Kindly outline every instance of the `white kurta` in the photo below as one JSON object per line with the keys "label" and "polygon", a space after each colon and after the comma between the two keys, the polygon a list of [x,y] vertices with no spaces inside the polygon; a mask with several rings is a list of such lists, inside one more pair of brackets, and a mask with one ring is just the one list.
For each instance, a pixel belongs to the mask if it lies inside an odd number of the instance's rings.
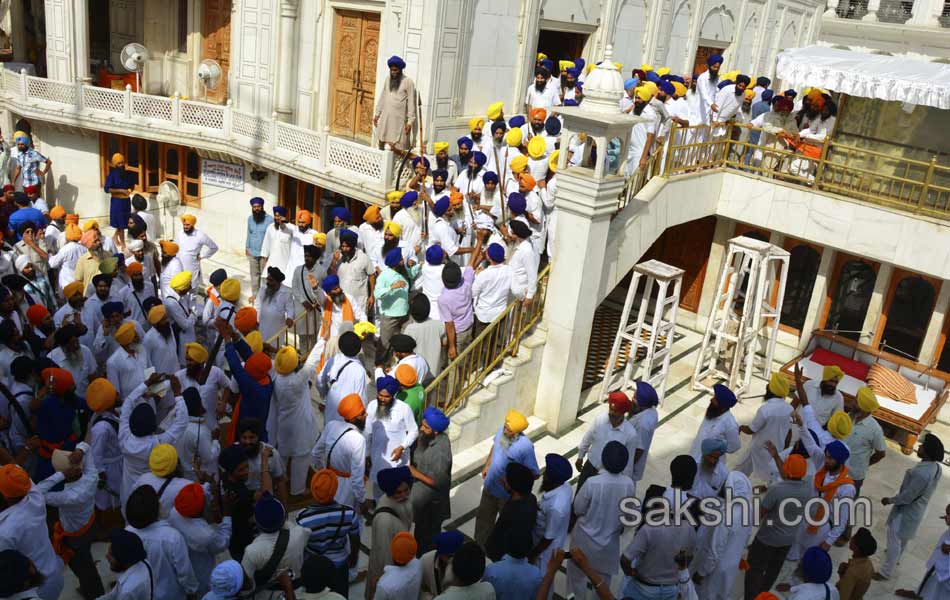
{"label": "white kurta", "polygon": [[[377,500],[383,493],[376,484],[376,475],[383,469],[408,465],[410,461],[410,448],[418,436],[418,430],[412,410],[404,401],[394,399],[388,419],[383,419],[378,416],[378,400],[372,400],[366,408],[367,416],[364,431],[371,466],[370,480],[374,485],[374,496]],[[404,448],[401,457],[397,460],[392,460],[392,453],[398,447]]]}
{"label": "white kurta", "polygon": [[167,295],[172,292],[169,284],[173,277],[184,270],[182,263],[176,254],[162,268],[160,279],[160,285],[162,294]]}
{"label": "white kurta", "polygon": [[261,248],[261,254],[267,261],[266,266],[272,266],[281,270],[285,275],[288,274],[288,266],[291,256],[291,250],[294,236],[290,228],[285,224],[278,229],[273,226],[268,226],[264,236]]}
{"label": "white kurta", "polygon": [[702,457],[701,446],[703,440],[711,438],[719,438],[726,442],[727,448],[727,453],[734,453],[739,450],[741,445],[739,436],[738,425],[730,410],[726,412],[712,419],[704,419],[693,442],[689,453],[698,463]]}
{"label": "white kurta", "polygon": [[832,414],[837,411],[844,409],[844,401],[842,393],[836,388],[833,394],[826,396],[821,394],[820,387],[820,382],[816,379],[805,382],[803,386],[808,401],[814,412],[815,417],[820,425],[824,426]]}
{"label": "white kurta", "polygon": [[176,397],[175,418],[171,426],[167,431],[142,437],[133,435],[129,427],[129,419],[132,411],[136,405],[142,402],[141,395],[147,390],[143,384],[133,392],[130,397],[124,400],[120,415],[118,438],[123,457],[123,478],[120,492],[121,504],[123,508],[129,495],[134,489],[134,485],[138,477],[144,473],[149,472],[148,459],[153,448],[162,443],[174,444],[182,434],[187,426],[188,420],[187,408],[182,397]]}
{"label": "white kurta", "polygon": [[925,576],[929,573],[919,590],[919,594],[923,600],[950,600],[950,554],[944,554],[942,545],[950,545],[950,530],[947,530],[940,538],[925,566]]}
{"label": "white kurta", "polygon": [[184,347],[189,343],[197,341],[195,326],[199,315],[195,308],[191,292],[181,296],[172,290],[164,299],[164,303],[168,318],[172,325],[177,328],[178,333],[177,337],[179,348],[178,354],[179,366],[169,372],[175,372],[185,361]]}
{"label": "white kurta", "polygon": [[59,269],[58,281],[60,290],[73,281],[74,281],[74,271],[80,257],[88,251],[85,247],[74,241],[68,242],[53,255],[49,257],[48,264],[51,269]]}
{"label": "white kurta", "polygon": [[[704,579],[697,589],[698,596],[704,600],[727,600],[732,598],[733,585],[739,572],[739,564],[751,534],[751,525],[743,515],[744,509],[738,502],[732,506],[732,524],[728,528],[724,523],[710,530],[705,526],[701,527],[694,561],[692,565],[694,572],[702,575]],[[728,475],[726,486],[732,490],[733,497],[751,500],[752,493],[751,484],[746,476],[734,471]]]}
{"label": "white kurta", "polygon": [[123,457],[118,441],[118,429],[112,425],[111,421],[118,423],[119,416],[114,411],[95,416],[88,438],[94,460],[100,472],[105,473],[105,489],[96,490],[95,504],[98,509],[105,510],[118,507],[118,498],[109,492],[119,493],[122,485],[123,469]]}
{"label": "white kurta", "polygon": [[659,119],[659,116],[652,106],[646,105],[639,116],[647,121],[636,123],[631,130],[626,160],[624,168],[624,175],[629,177],[638,172],[640,162],[645,152],[649,156],[649,153],[655,152],[655,148],[650,148],[648,152],[646,145],[647,145],[648,138],[651,134],[655,135]]}
{"label": "white kurta", "polygon": [[573,494],[570,482],[566,482],[552,490],[542,493],[539,500],[539,506],[533,534],[533,540],[536,545],[543,539],[551,540],[551,544],[547,548],[538,558],[535,564],[546,568],[551,557],[556,550],[562,548],[567,538],[572,510],[572,498]]}
{"label": "white kurta", "polygon": [[265,282],[256,296],[255,305],[258,314],[259,330],[263,340],[266,341],[286,327],[286,320],[295,318],[295,308],[291,291],[287,286],[280,286],[277,291],[270,295]]}
{"label": "white kurta", "polygon": [[91,350],[87,347],[80,344],[78,352],[74,355],[70,355],[65,353],[62,347],[57,347],[50,351],[49,356],[51,360],[62,368],[70,372],[76,385],[76,394],[84,398],[90,375],[95,374],[98,366]]}
{"label": "white kurta", "polygon": [[179,231],[175,241],[179,246],[179,252],[177,256],[181,262],[184,270],[192,272],[194,282],[198,284],[202,283],[201,259],[207,259],[214,255],[218,250],[217,244],[203,232],[193,228],[191,233],[187,234],[183,231]]}
{"label": "white kurta", "polygon": [[643,450],[640,460],[635,462],[633,480],[638,483],[643,477],[648,457],[654,434],[658,424],[658,412],[655,406],[639,411],[631,420],[637,431],[639,440],[638,447]]}
{"label": "white kurta", "polygon": [[618,441],[627,448],[630,459],[623,473],[634,479],[634,463],[633,459],[640,442],[637,430],[631,422],[624,418],[619,427],[614,427],[609,419],[609,414],[605,413],[596,417],[594,421],[585,433],[578,447],[578,459],[582,460],[586,457],[592,466],[600,472],[603,467],[601,457],[604,448],[610,441]]}
{"label": "white kurta", "polygon": [[325,467],[333,469],[338,476],[338,487],[334,498],[337,502],[356,509],[365,499],[365,484],[364,480],[366,451],[366,442],[361,432],[353,425],[339,419],[334,421],[329,421],[315,444],[311,454],[311,458],[314,470],[317,471]]}
{"label": "white kurta", "polygon": [[147,559],[151,567],[154,580],[154,600],[178,600],[197,591],[198,583],[188,553],[188,547],[182,535],[163,520],[159,520],[141,529],[130,526],[125,528],[140,537],[145,548]]}
{"label": "white kurta", "polygon": [[145,369],[151,366],[145,350],[141,349],[133,355],[120,346],[108,359],[106,363],[106,371],[107,377],[113,384],[116,390],[118,398],[126,398],[140,385],[145,382],[144,373]]}
{"label": "white kurta", "polygon": [[717,86],[719,80],[710,80],[710,71],[706,70],[696,79],[696,94],[698,97],[697,110],[698,124],[710,124],[711,107],[714,103],[719,90]]}
{"label": "white kurta", "polygon": [[204,422],[204,417],[190,417],[188,426],[175,445],[179,458],[183,477],[191,481],[197,481],[193,465],[195,454],[199,456],[201,470],[207,473],[217,473],[218,459],[220,452],[220,445],[218,440],[212,439],[212,432]]}
{"label": "white kurta", "polygon": [[45,497],[37,487],[33,486],[27,495],[14,505],[0,511],[0,550],[12,549],[21,552],[33,562],[38,572],[44,576],[45,581],[38,591],[38,596],[44,600],[57,600],[64,585],[63,572],[64,566],[60,558],[54,553],[48,533],[46,519],[47,515]]}
{"label": "white kurta", "polygon": [[297,226],[290,227],[292,232],[291,245],[289,257],[287,262],[286,269],[281,269],[286,278],[282,285],[291,286],[291,274],[300,266],[304,265],[304,256],[303,247],[309,245],[313,245],[313,236],[316,232],[313,228],[308,228],[302,232]]}
{"label": "white kurta", "polygon": [[636,485],[627,475],[604,472],[588,479],[577,495],[574,502],[574,511],[578,518],[572,534],[571,545],[580,547],[597,571],[611,575],[616,573],[619,567],[620,548],[619,544],[623,526],[620,521],[620,502],[625,498],[636,495]]}
{"label": "white kurta", "polygon": [[375,600],[398,600],[415,599],[419,597],[422,580],[422,565],[420,559],[414,558],[409,563],[399,566],[394,564],[386,565],[380,578],[377,583],[374,596]]}
{"label": "white kurta", "polygon": [[211,573],[216,565],[216,556],[228,549],[232,527],[231,517],[225,515],[220,524],[212,525],[202,518],[193,518],[183,517],[174,508],[168,518],[168,524],[180,533],[188,547],[188,553],[198,584],[198,592],[199,596],[206,593],[210,590]]}
{"label": "white kurta", "polygon": [[748,445],[748,450],[742,461],[736,465],[736,469],[759,480],[768,481],[774,461],[764,446],[766,442],[771,442],[780,452],[785,446],[785,442],[791,426],[792,407],[782,398],[771,398],[765,402],[758,408],[755,416],[749,426],[755,432]]}
{"label": "white kurta", "polygon": [[365,400],[366,396],[366,373],[358,356],[350,358],[339,352],[326,363],[317,380],[318,390],[325,400],[325,410],[324,417],[326,422],[341,420],[338,410],[339,403],[342,398],[350,394],[357,394]]}
{"label": "white kurta", "polygon": [[310,388],[311,381],[316,377],[315,368],[320,356],[317,352],[311,352],[301,369],[285,375],[277,374],[274,378],[274,390],[271,403],[272,418],[268,421],[274,424],[274,431],[270,432],[270,439],[275,442],[276,447],[284,457],[294,457],[305,456],[311,452],[317,438],[317,428],[312,406]]}
{"label": "white kurta", "polygon": [[429,317],[436,320],[441,320],[438,303],[438,299],[444,289],[444,284],[442,280],[442,276],[443,264],[435,265],[426,262],[422,265],[417,277],[413,282],[413,289],[421,292],[429,299],[430,305]]}
{"label": "white kurta", "polygon": [[[160,510],[160,519],[167,519],[169,515],[174,508],[174,502],[181,490],[193,482],[188,479],[173,476],[166,478],[159,477],[150,471],[141,475],[136,479],[133,490],[146,485],[152,487],[157,493],[164,487],[164,492],[159,496]],[[209,486],[205,485],[205,492],[210,495],[211,491]]]}

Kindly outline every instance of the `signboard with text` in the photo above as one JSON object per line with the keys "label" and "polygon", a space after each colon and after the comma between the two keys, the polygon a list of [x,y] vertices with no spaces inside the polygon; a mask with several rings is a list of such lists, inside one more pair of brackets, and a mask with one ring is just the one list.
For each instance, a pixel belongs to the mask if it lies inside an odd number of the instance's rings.
{"label": "signboard with text", "polygon": [[244,192],[244,165],[225,162],[207,159],[203,159],[202,163],[201,180],[203,185],[207,185]]}

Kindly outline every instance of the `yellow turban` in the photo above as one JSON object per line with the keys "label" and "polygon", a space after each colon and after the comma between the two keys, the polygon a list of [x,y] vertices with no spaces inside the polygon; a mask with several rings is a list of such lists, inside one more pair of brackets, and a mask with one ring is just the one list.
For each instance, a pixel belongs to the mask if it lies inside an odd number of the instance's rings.
{"label": "yellow turban", "polygon": [[245,341],[248,345],[253,353],[258,353],[263,351],[263,339],[259,330],[254,330],[244,336]]}
{"label": "yellow turban", "polygon": [[359,321],[354,326],[354,331],[360,339],[365,339],[366,335],[371,334],[377,334],[377,329],[372,322],[364,321]]}
{"label": "yellow turban", "polygon": [[528,425],[528,420],[523,414],[515,410],[509,410],[505,418],[505,425],[515,434],[521,433],[527,429]]}
{"label": "yellow turban", "polygon": [[[548,58],[546,54],[542,52],[538,52],[537,55],[536,61],[540,61],[544,60]],[[21,135],[18,131],[17,136]],[[24,133],[22,137],[26,137]]]}
{"label": "yellow turban", "polygon": [[[26,138],[30,138],[28,134],[20,130],[14,132],[14,140],[18,140],[17,139],[22,137]],[[539,60],[541,60],[540,57]]]}
{"label": "yellow turban", "polygon": [[474,117],[468,121],[469,131],[473,131],[476,129],[482,129],[485,123],[485,119],[480,117]]}
{"label": "yellow turban", "polygon": [[136,333],[134,323],[131,321],[126,321],[118,328],[114,335],[114,338],[120,345],[125,346],[131,343],[134,339]]}
{"label": "yellow turban", "polygon": [[518,174],[524,172],[527,167],[528,160],[526,156],[520,154],[511,159],[510,164],[511,169],[513,173]]}
{"label": "yellow turban", "polygon": [[387,193],[386,196],[387,201],[390,203],[398,202],[401,198],[404,192],[398,190],[394,190]]}
{"label": "yellow turban", "polygon": [[111,160],[111,166],[117,166],[121,162],[125,162],[125,157],[120,153],[117,152],[112,155]]}
{"label": "yellow turban", "polygon": [[776,396],[783,398],[789,394],[790,390],[790,384],[787,378],[779,372],[774,372],[771,377],[768,386],[769,391]]}
{"label": "yellow turban", "polygon": [[[318,232],[313,234],[313,239],[314,245],[325,247],[326,245],[327,237],[326,233],[322,232]],[[400,195],[401,198],[401,192]]]}
{"label": "yellow turban", "polygon": [[575,63],[571,61],[561,60],[558,63],[558,67],[561,72],[565,71],[568,69],[575,67]]}
{"label": "yellow turban", "polygon": [[635,94],[637,98],[645,102],[649,102],[653,97],[653,93],[649,87],[645,84],[635,88]]}
{"label": "yellow turban", "polygon": [[189,271],[182,271],[172,277],[170,281],[169,285],[175,292],[182,293],[191,289],[192,281],[192,273]]}
{"label": "yellow turban", "polygon": [[675,91],[676,97],[685,97],[687,94],[687,89],[684,84],[677,82],[672,82]]}
{"label": "yellow turban", "polygon": [[518,147],[521,145],[523,138],[523,133],[521,128],[512,128],[506,133],[505,137],[505,141],[509,147]]}
{"label": "yellow turban", "polygon": [[241,291],[241,286],[240,281],[234,278],[227,278],[220,284],[220,294],[221,298],[229,302],[235,302],[239,299]]}
{"label": "yellow turban", "polygon": [[284,346],[277,351],[275,358],[275,368],[278,374],[285,375],[294,371],[297,367],[299,363],[299,359],[297,351],[292,346]]}
{"label": "yellow turban", "polygon": [[449,147],[449,142],[434,142],[433,145],[433,149],[436,154],[443,151],[448,151]]}
{"label": "yellow turban", "polygon": [[68,241],[74,241],[78,242],[82,236],[82,232],[78,226],[72,223],[67,223],[65,230],[65,236]]}
{"label": "yellow turban", "polygon": [[720,78],[723,80],[727,80],[735,82],[736,77],[740,74],[740,70],[733,70],[721,75]]}
{"label": "yellow turban", "polygon": [[550,171],[555,172],[557,171],[557,166],[559,155],[559,149],[555,149],[550,156],[548,162],[548,167]]}
{"label": "yellow turban", "polygon": [[64,286],[63,290],[64,298],[68,300],[76,295],[84,295],[83,285],[81,281],[74,281]]}
{"label": "yellow turban", "polygon": [[859,388],[855,397],[857,405],[863,412],[872,413],[879,408],[879,403],[873,390],[869,386],[864,386]]}
{"label": "yellow turban", "polygon": [[155,446],[152,450],[149,456],[149,467],[151,471],[155,476],[163,478],[172,474],[176,469],[178,465],[178,457],[176,448],[170,444],[163,443]]}
{"label": "yellow turban", "polygon": [[97,220],[93,219],[87,221],[83,223],[82,228],[82,232],[86,232],[93,229],[99,230],[99,225]]}
{"label": "yellow turban", "polygon": [[197,223],[197,217],[189,213],[185,213],[180,218],[182,223],[188,224],[193,226]]}
{"label": "yellow turban", "polygon": [[666,67],[660,67],[662,68],[656,69],[656,74],[661,77],[670,73],[670,68]]}
{"label": "yellow turban", "polygon": [[151,308],[148,313],[147,318],[151,325],[155,325],[159,323],[162,319],[166,317],[166,308],[162,305],[158,305]]}
{"label": "yellow turban", "polygon": [[653,66],[649,64],[645,63],[642,63],[640,69],[646,73],[654,70]]}
{"label": "yellow turban", "polygon": [[95,412],[100,412],[112,409],[115,404],[117,396],[117,392],[113,384],[107,378],[98,378],[90,382],[86,389],[86,402],[90,409]]}
{"label": "yellow turban", "polygon": [[489,105],[486,113],[489,119],[493,121],[498,120],[501,116],[503,112],[503,102],[499,101]]}
{"label": "yellow turban", "polygon": [[402,231],[402,227],[397,223],[393,221],[386,221],[384,224],[384,232],[389,231],[393,235],[400,238]]}
{"label": "yellow turban", "polygon": [[743,95],[745,100],[749,100],[753,99],[755,95],[755,91],[751,88],[747,88],[743,93]]}
{"label": "yellow turban", "polygon": [[834,437],[839,440],[847,438],[851,433],[853,426],[851,418],[843,410],[839,410],[832,414],[827,423],[826,428],[829,433]]}
{"label": "yellow turban", "polygon": [[824,381],[834,380],[835,382],[839,382],[844,378],[844,373],[841,368],[836,365],[827,365],[822,368],[821,380]]}
{"label": "yellow turban", "polygon": [[540,136],[534,136],[528,144],[528,154],[533,159],[542,159],[547,150],[547,145],[544,138]]}
{"label": "yellow turban", "polygon": [[203,363],[207,361],[209,356],[208,350],[202,345],[196,342],[192,342],[185,345],[185,354],[187,358],[199,363]]}

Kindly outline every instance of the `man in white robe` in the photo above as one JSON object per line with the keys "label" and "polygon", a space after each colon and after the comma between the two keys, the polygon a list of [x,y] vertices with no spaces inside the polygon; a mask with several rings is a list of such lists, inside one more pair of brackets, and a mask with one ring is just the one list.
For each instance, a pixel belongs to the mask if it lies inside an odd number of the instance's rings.
{"label": "man in white robe", "polygon": [[[288,272],[287,267],[290,261],[294,236],[293,230],[286,224],[287,210],[284,206],[273,206],[274,219],[273,226],[268,227],[261,246],[261,253],[263,260],[261,267],[262,272],[265,266],[273,266],[284,272]],[[255,293],[259,290],[251,290]]]}
{"label": "man in white robe", "polygon": [[[275,266],[267,266],[265,282],[255,300],[255,308],[258,314],[259,322],[259,330],[263,340],[267,341],[281,330],[293,325],[295,314],[295,306],[291,290],[283,284],[286,275]],[[280,345],[284,343],[286,338],[282,335],[275,345]]]}
{"label": "man in white robe", "polygon": [[722,523],[714,527],[703,526],[699,529],[696,553],[690,567],[694,574],[693,578],[698,596],[704,600],[728,600],[732,598],[733,585],[740,571],[739,566],[752,530],[751,522],[745,517],[747,511],[745,507],[752,504],[752,487],[748,477],[737,471],[731,471],[725,482],[725,493],[736,501],[725,508],[733,513],[730,524]]}
{"label": "man in white robe", "polygon": [[725,386],[721,384],[714,384],[713,389],[713,395],[707,408],[704,419],[691,446],[689,453],[698,463],[701,457],[701,445],[704,440],[710,438],[720,438],[726,442],[726,453],[736,453],[740,448],[739,427],[730,410],[737,402],[735,394]]}
{"label": "man in white robe", "polygon": [[404,74],[406,62],[398,56],[391,56],[387,62],[391,76],[385,81],[379,93],[373,120],[373,124],[376,129],[376,138],[381,150],[388,144],[394,149],[404,150],[409,147],[410,135],[417,119],[417,100],[414,82]]}
{"label": "man in white robe", "polygon": [[308,457],[317,438],[317,432],[310,392],[312,380],[316,377],[316,366],[321,354],[312,350],[299,371],[299,358],[295,349],[287,345],[278,351],[275,358],[274,390],[270,406],[271,416],[268,420],[271,429],[270,436],[280,454],[288,462],[284,470],[290,480],[290,494],[296,496],[304,494],[307,489],[307,470],[309,466]]}
{"label": "man in white robe", "polygon": [[318,391],[324,400],[324,418],[327,423],[341,418],[338,412],[338,406],[342,398],[351,394],[356,394],[362,398],[366,397],[366,380],[367,376],[359,357],[362,343],[359,337],[350,330],[339,335],[339,352],[326,362],[317,378],[316,385]]}
{"label": "man in white robe", "polygon": [[364,476],[366,461],[366,443],[361,431],[365,428],[366,414],[361,398],[356,394],[349,394],[340,401],[337,407],[338,414],[336,419],[328,421],[312,450],[311,455],[313,470],[318,471],[325,467],[333,471],[337,476],[338,485],[334,500],[365,515],[371,508],[372,502],[366,499]]}
{"label": "man in white robe", "polygon": [[766,443],[770,442],[775,448],[782,449],[786,446],[786,440],[791,427],[791,416],[793,409],[785,400],[790,388],[789,381],[780,373],[774,372],[767,387],[764,402],[757,410],[755,416],[750,424],[740,426],[739,431],[752,436],[746,455],[736,466],[736,470],[761,481],[768,481],[773,461],[766,447]]}
{"label": "man in white robe", "polygon": [[[366,440],[370,465],[370,480],[375,482],[379,470],[408,465],[410,460],[410,448],[418,437],[418,428],[411,408],[403,401],[394,398],[401,388],[393,376],[386,376],[376,380],[377,398],[370,402],[366,411],[367,415],[364,433]],[[374,484],[374,500],[378,501],[384,491]]]}
{"label": "man in white robe", "polygon": [[211,258],[219,249],[216,243],[202,231],[198,230],[195,226],[197,220],[195,216],[190,214],[185,214],[181,216],[182,228],[175,240],[179,247],[178,257],[181,261],[184,270],[191,271],[196,285],[201,286],[203,281],[201,267],[201,260]]}

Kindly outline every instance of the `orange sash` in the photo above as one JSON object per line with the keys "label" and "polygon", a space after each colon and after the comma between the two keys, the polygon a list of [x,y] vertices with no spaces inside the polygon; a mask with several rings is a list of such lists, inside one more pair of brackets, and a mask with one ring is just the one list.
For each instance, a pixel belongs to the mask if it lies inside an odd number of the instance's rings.
{"label": "orange sash", "polygon": [[94,523],[95,519],[95,511],[94,511],[86,524],[78,530],[74,532],[66,532],[63,527],[61,521],[56,521],[54,525],[52,543],[54,551],[60,557],[67,566],[76,552],[66,544],[66,538],[71,538],[80,537],[89,531]]}
{"label": "orange sash", "polygon": [[[329,339],[332,323],[333,302],[327,294],[324,305],[322,317],[322,323],[320,335],[325,341]],[[344,300],[341,308],[342,312],[342,320],[355,323],[355,319],[351,304],[348,298],[344,296]],[[325,349],[316,370],[320,373],[325,363]]]}
{"label": "orange sash", "polygon": [[[847,466],[842,466],[838,477],[826,485],[823,483],[827,474],[826,467],[823,466],[814,476],[814,486],[825,502],[819,505],[815,517],[816,522],[822,520],[824,516],[825,506],[830,506],[831,502],[840,486],[850,484],[854,485],[854,480],[850,476]],[[818,526],[809,524],[808,529],[809,534],[815,534],[818,530]]]}
{"label": "orange sash", "polygon": [[206,290],[207,297],[216,307],[220,305],[220,299],[218,295],[217,291],[213,285],[209,285]]}

